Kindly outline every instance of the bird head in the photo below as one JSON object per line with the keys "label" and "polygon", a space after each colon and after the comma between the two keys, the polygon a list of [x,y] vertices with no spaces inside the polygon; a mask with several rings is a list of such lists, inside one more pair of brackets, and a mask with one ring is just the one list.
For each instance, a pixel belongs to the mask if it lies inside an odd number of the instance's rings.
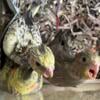
{"label": "bird head", "polygon": [[99,54],[95,51],[91,50],[86,50],[77,54],[76,55],[74,60],[71,66],[70,67],[71,73],[70,71],[71,74],[70,75],[75,79],[79,79],[77,80],[82,79],[84,79],[82,80],[87,79],[96,79],[97,75],[99,71],[100,65],[100,58]]}
{"label": "bird head", "polygon": [[29,59],[30,63],[30,64],[32,67],[34,69],[39,73],[43,74],[44,77],[49,78],[53,77],[53,73],[55,68],[55,58],[53,54],[53,53],[49,47],[45,45],[41,45],[41,46],[36,47],[33,49],[31,54],[32,54]]}

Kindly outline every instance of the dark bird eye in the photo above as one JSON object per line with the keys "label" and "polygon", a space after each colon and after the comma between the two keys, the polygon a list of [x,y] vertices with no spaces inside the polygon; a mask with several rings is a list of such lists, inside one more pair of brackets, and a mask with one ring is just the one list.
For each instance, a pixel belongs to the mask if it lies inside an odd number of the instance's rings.
{"label": "dark bird eye", "polygon": [[86,57],[82,57],[82,62],[86,62],[87,61]]}
{"label": "dark bird eye", "polygon": [[36,63],[37,66],[41,66],[41,64],[37,62]]}

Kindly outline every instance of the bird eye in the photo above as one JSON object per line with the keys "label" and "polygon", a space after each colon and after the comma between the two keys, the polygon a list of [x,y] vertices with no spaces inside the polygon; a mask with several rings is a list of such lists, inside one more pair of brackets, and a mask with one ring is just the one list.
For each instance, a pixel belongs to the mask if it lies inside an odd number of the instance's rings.
{"label": "bird eye", "polygon": [[82,62],[86,62],[87,61],[86,57],[82,57]]}
{"label": "bird eye", "polygon": [[41,66],[41,64],[37,62],[36,63],[37,66]]}

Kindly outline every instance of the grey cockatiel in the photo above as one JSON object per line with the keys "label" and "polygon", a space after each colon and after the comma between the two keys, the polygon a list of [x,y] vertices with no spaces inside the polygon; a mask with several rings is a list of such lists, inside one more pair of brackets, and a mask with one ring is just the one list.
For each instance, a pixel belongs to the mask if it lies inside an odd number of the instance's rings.
{"label": "grey cockatiel", "polygon": [[97,52],[93,52],[90,50],[86,50],[77,54],[76,55],[73,60],[69,61],[61,62],[59,57],[59,62],[57,59],[56,62],[56,67],[53,79],[50,79],[50,83],[51,82],[56,85],[61,86],[75,86],[87,80],[95,80],[99,71],[100,67],[100,57]]}
{"label": "grey cockatiel", "polygon": [[72,35],[67,33],[62,33],[64,34],[59,33],[55,40],[54,40],[50,45],[54,53],[56,61],[56,66],[55,73],[53,79],[49,80],[53,83],[57,85],[68,86],[66,85],[72,86],[70,85],[75,85],[79,83],[84,81],[85,80],[91,79],[91,80],[96,78],[99,71],[100,63],[100,56],[97,50],[95,48],[94,52],[91,50],[95,44],[95,42],[93,45],[93,41],[89,38],[91,38],[89,35],[85,34],[73,36]]}

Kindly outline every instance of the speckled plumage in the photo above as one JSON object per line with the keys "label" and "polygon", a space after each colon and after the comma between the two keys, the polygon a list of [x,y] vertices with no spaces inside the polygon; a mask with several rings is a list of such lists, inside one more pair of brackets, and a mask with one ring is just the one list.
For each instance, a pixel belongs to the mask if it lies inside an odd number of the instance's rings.
{"label": "speckled plumage", "polygon": [[[26,25],[24,17],[20,16],[18,17],[20,18],[18,18],[9,26],[5,36],[4,40],[3,44],[4,42],[4,50],[7,55],[10,55],[13,51],[14,47],[17,52],[21,52],[22,48],[27,47],[25,46],[34,47],[41,45],[42,43],[42,42],[41,38],[40,33],[36,25],[34,23],[34,25],[29,27]],[[8,48],[6,47],[7,45],[8,47]],[[16,43],[16,48],[15,46]],[[10,50],[9,48],[10,46]]]}
{"label": "speckled plumage", "polygon": [[9,26],[3,41],[3,49],[6,55],[15,62],[21,65],[23,65],[22,62],[24,58],[26,59],[28,55],[32,55],[28,52],[33,51],[34,51],[34,48],[37,47],[37,48],[42,45],[42,41],[39,30],[38,31],[38,26],[35,24],[31,26],[28,27],[28,25],[26,25],[25,20],[23,16],[21,16],[18,18]]}

